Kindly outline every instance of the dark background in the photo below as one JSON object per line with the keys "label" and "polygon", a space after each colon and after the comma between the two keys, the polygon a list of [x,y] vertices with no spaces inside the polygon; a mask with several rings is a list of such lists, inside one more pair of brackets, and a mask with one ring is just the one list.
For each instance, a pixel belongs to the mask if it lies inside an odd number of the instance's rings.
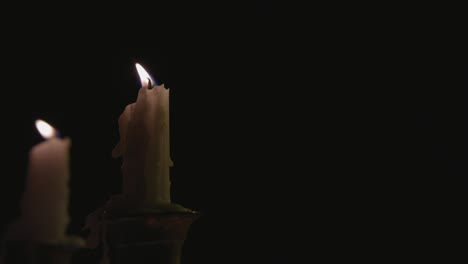
{"label": "dark background", "polygon": [[[18,204],[23,190],[29,148],[42,140],[33,125],[37,117],[46,120],[72,140],[71,161],[70,234],[83,235],[80,231],[86,216],[121,189],[120,161],[109,154],[119,139],[117,121],[125,106],[135,101],[140,86],[134,63],[139,62],[160,82],[170,88],[171,140],[171,155],[175,165],[171,171],[172,201],[200,212],[204,215],[193,225],[185,245],[183,263],[291,262],[305,253],[307,259],[367,257],[372,255],[391,256],[434,234],[426,232],[431,226],[434,206],[446,206],[433,195],[440,195],[447,187],[439,183],[441,178],[455,179],[465,174],[464,162],[466,145],[464,120],[463,97],[447,93],[445,76],[436,64],[426,37],[433,35],[434,28],[424,20],[404,20],[379,13],[363,17],[349,12],[346,6],[325,10],[318,6],[308,10],[288,4],[275,4],[266,0],[258,0],[248,3],[210,3],[172,4],[93,6],[88,5],[11,7],[5,11],[17,15],[2,22],[1,77],[1,137],[2,141],[0,186],[2,213],[1,221],[2,233],[19,212]],[[99,252],[80,252],[76,262],[97,263]]]}
{"label": "dark background", "polygon": [[[294,50],[277,8],[268,1],[254,1],[247,5],[226,4],[217,6],[199,3],[186,5],[123,6],[119,9],[83,6],[67,7],[24,13],[27,24],[12,26],[3,24],[2,73],[2,169],[1,181],[2,233],[19,213],[18,207],[24,185],[29,149],[42,140],[34,127],[34,121],[39,118],[44,119],[72,140],[71,161],[70,234],[82,235],[81,228],[87,215],[106,202],[111,195],[119,193],[121,187],[120,160],[111,158],[110,153],[119,138],[117,121],[125,106],[135,101],[140,84],[134,65],[138,61],[159,81],[171,89],[171,155],[175,165],[171,171],[173,202],[201,212],[203,216],[193,225],[185,247],[183,263],[203,263],[250,262],[255,259],[264,261],[285,258],[293,247],[288,235],[302,214],[292,196],[305,195],[294,190],[295,180],[303,175],[293,173],[298,152],[288,150],[296,133],[293,107],[299,107],[291,101],[298,87],[287,87],[289,66],[285,60]],[[98,263],[96,255],[79,252],[78,260],[87,263]],[[276,256],[264,255],[275,250],[280,253]],[[20,8],[9,11],[21,13]]]}

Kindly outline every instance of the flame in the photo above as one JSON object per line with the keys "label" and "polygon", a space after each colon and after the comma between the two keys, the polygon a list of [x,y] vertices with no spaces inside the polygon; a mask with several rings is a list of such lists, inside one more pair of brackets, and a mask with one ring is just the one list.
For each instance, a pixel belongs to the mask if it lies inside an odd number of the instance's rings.
{"label": "flame", "polygon": [[54,128],[46,122],[42,120],[38,119],[35,123],[37,129],[43,138],[44,137],[45,139],[49,139],[57,135],[57,132],[55,128]]}
{"label": "flame", "polygon": [[146,71],[140,64],[136,63],[136,67],[141,81],[141,83],[143,87],[147,87],[150,79],[152,85],[155,85],[156,83]]}

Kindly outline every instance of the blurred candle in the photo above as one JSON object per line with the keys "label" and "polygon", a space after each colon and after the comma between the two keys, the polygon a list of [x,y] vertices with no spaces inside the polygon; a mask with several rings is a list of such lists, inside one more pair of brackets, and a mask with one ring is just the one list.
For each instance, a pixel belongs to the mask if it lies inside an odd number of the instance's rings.
{"label": "blurred candle", "polygon": [[142,86],[139,91],[136,102],[127,106],[119,118],[119,122],[120,141],[114,149],[112,153],[114,157],[122,156],[123,160],[122,168],[123,180],[123,191],[125,199],[133,202],[139,207],[152,207],[162,204],[170,203],[170,189],[169,168],[172,164],[169,151],[169,90],[162,85],[158,86],[152,79],[148,73],[138,64],[136,64],[137,70],[141,80]]}
{"label": "blurred candle", "polygon": [[52,241],[63,240],[66,236],[66,231],[69,221],[68,207],[69,195],[69,151],[71,143],[69,138],[61,139],[57,137],[57,132],[52,126],[41,120],[36,120],[36,126],[40,133],[46,140],[34,146],[30,151],[28,172],[25,190],[21,203],[21,217],[19,223],[23,233],[23,238],[36,241]]}

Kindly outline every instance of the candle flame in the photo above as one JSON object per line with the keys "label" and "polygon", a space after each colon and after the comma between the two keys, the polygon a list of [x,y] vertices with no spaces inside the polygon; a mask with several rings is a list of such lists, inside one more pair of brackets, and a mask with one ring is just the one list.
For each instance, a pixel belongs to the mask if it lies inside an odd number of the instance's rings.
{"label": "candle flame", "polygon": [[149,82],[150,81],[151,81],[151,85],[155,85],[156,83],[146,71],[140,64],[136,63],[136,67],[141,81],[141,83],[143,87],[147,87]]}
{"label": "candle flame", "polygon": [[44,137],[45,139],[49,139],[57,135],[57,132],[55,128],[54,128],[46,122],[42,120],[38,119],[35,123],[37,129],[43,138]]}

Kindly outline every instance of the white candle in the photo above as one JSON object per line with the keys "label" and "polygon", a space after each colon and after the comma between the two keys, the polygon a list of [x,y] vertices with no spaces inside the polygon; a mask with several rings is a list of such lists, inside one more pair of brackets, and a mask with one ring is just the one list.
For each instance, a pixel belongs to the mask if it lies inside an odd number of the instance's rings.
{"label": "white candle", "polygon": [[120,142],[113,151],[113,157],[123,156],[122,172],[123,174],[123,191],[124,197],[135,204],[140,207],[154,207],[163,204],[167,204],[171,202],[170,197],[170,189],[169,168],[172,164],[169,152],[169,90],[162,85],[156,85],[147,72],[138,64],[136,66],[142,82],[142,86],[139,91],[136,102],[127,106],[119,119]]}
{"label": "white candle", "polygon": [[34,146],[30,151],[28,172],[25,190],[21,203],[21,216],[17,226],[21,231],[16,230],[17,235],[22,239],[37,241],[59,241],[65,239],[66,235],[66,231],[69,221],[68,207],[69,195],[69,150],[71,143],[69,138],[62,139],[58,138],[56,130],[48,124],[41,120],[36,120],[36,126],[40,133],[46,140]]}

